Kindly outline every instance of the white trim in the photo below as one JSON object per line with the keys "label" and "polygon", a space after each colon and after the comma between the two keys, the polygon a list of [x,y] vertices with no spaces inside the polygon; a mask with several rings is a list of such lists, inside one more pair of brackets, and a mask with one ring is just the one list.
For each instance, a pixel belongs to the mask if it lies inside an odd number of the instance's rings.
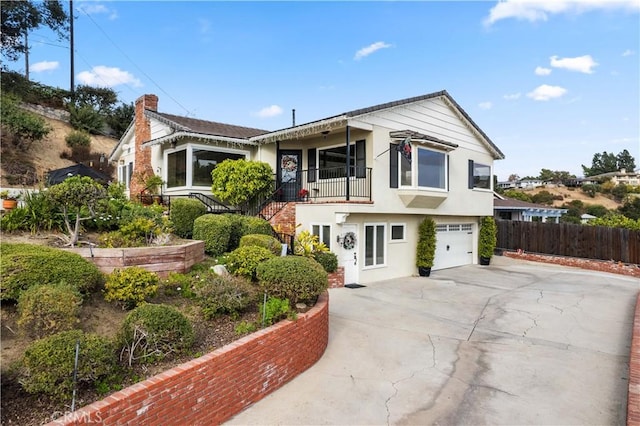
{"label": "white trim", "polygon": [[329,227],[329,244],[324,243],[326,244],[330,251],[333,237],[333,228],[331,223],[313,222],[312,221],[309,225],[309,230],[312,235],[316,235],[314,234],[313,233],[313,229],[314,225],[319,227],[320,235],[318,235],[319,239],[320,242],[324,242],[322,239],[322,235],[323,227]]}
{"label": "white trim", "polygon": [[[400,243],[407,242],[407,228],[406,223],[389,223],[389,243]],[[393,233],[393,229],[391,229],[395,226],[401,226],[403,229],[403,238],[401,239],[393,239],[392,235]]]}
{"label": "white trim", "polygon": [[197,133],[183,131],[180,131],[152,140],[146,142],[141,145],[143,147],[149,147],[177,141],[184,138],[195,139],[203,141],[224,142],[242,145],[257,146],[258,144],[245,139],[220,136]]}
{"label": "white trim", "polygon": [[[363,234],[361,239],[365,242],[362,245],[362,254],[363,264],[362,269],[364,270],[380,268],[387,267],[388,242],[387,239],[387,223],[383,222],[365,222],[363,225]],[[366,265],[366,248],[367,242],[366,238],[367,234],[367,226],[372,226],[374,230],[374,251],[373,258],[374,264],[370,265]],[[377,229],[378,225],[383,227],[383,232],[382,241],[384,242],[384,246],[383,263],[379,264],[375,263],[376,261],[377,255],[375,242],[377,241]]]}
{"label": "white trim", "polygon": [[[402,157],[398,158],[398,189],[403,189],[424,190],[442,192],[448,192],[449,182],[449,173],[448,162],[449,154],[448,152],[430,147],[420,146],[416,146],[412,144],[411,161],[411,185],[402,185]],[[438,153],[444,155],[445,159],[443,166],[444,168],[444,188],[423,186],[418,186],[419,172],[418,150],[424,150]],[[397,152],[398,157],[399,156],[403,153]]]}

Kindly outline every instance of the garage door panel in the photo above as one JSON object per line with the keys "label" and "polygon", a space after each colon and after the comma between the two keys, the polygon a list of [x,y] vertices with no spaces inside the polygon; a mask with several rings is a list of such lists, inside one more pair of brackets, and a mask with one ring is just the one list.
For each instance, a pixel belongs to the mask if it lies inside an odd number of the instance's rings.
{"label": "garage door panel", "polygon": [[470,264],[473,263],[473,224],[442,224],[437,226],[437,232],[436,253],[434,261],[434,270]]}

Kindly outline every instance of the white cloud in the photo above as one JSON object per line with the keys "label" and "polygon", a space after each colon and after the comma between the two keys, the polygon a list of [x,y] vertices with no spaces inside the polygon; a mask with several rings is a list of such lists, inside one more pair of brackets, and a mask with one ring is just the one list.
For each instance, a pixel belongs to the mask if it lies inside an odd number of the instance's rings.
{"label": "white cloud", "polygon": [[492,108],[492,102],[486,101],[488,102],[482,102],[478,105],[480,109],[487,110]]}
{"label": "white cloud", "polygon": [[141,82],[131,74],[116,67],[96,66],[90,71],[85,71],[81,72],[77,75],[77,79],[83,84],[101,87],[112,87],[124,84],[130,84],[136,87],[142,86]]}
{"label": "white cloud", "polygon": [[386,43],[381,41],[372,44],[361,49],[357,51],[354,57],[354,60],[359,60],[381,49],[391,47],[391,44]]}
{"label": "white cloud", "polygon": [[88,15],[107,14],[109,20],[114,20],[118,18],[117,11],[107,8],[105,5],[97,3],[90,3],[86,2],[88,3],[83,3],[77,8],[82,12]]}
{"label": "white cloud", "polygon": [[507,94],[502,97],[506,100],[516,100],[520,98],[521,97],[521,93],[517,92],[519,93],[509,94]]}
{"label": "white cloud", "polygon": [[589,55],[579,56],[581,57],[567,58],[559,58],[556,56],[550,56],[550,65],[553,67],[566,69],[571,71],[575,71],[589,74],[593,73],[592,67],[593,68],[599,64],[593,60],[593,58]]}
{"label": "white cloud", "polygon": [[546,76],[550,74],[551,74],[552,70],[551,69],[538,66],[535,70],[535,74],[541,76]]}
{"label": "white cloud", "polygon": [[546,101],[554,98],[558,98],[566,94],[567,90],[559,86],[541,85],[535,89],[531,92],[527,94],[527,97],[537,101]]}
{"label": "white cloud", "polygon": [[30,72],[39,73],[37,72],[51,71],[57,69],[59,66],[59,62],[55,61],[43,61],[41,62],[35,63],[31,65],[30,64],[29,70]]}
{"label": "white cloud", "polygon": [[635,55],[635,51],[634,51],[630,49],[626,49],[622,54],[623,57]]}
{"label": "white cloud", "polygon": [[547,21],[551,15],[567,13],[574,15],[595,10],[621,10],[631,12],[636,12],[640,11],[640,2],[637,0],[618,0],[614,1],[608,0],[506,0],[498,2],[489,12],[489,16],[484,19],[484,25],[489,26],[500,20],[512,18],[533,22],[538,21]]}
{"label": "white cloud", "polygon": [[277,105],[272,105],[261,109],[256,115],[262,118],[268,118],[277,116],[282,114],[283,111],[281,107]]}

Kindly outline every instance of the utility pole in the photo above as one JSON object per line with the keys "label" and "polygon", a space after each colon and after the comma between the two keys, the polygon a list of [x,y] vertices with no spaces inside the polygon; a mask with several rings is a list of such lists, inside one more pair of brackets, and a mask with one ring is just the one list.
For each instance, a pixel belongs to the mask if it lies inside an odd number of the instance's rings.
{"label": "utility pole", "polygon": [[74,70],[74,25],[73,4],[73,0],[70,0],[69,2],[70,8],[70,12],[69,10],[70,16],[70,89],[72,100],[76,99],[75,98]]}

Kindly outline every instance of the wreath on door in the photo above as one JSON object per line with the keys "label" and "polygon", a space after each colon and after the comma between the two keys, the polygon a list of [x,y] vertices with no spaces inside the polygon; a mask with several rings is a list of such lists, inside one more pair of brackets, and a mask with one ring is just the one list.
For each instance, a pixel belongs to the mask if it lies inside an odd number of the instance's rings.
{"label": "wreath on door", "polygon": [[356,240],[356,236],[354,232],[348,232],[344,235],[342,243],[343,247],[343,248],[347,250],[351,250],[355,248]]}

